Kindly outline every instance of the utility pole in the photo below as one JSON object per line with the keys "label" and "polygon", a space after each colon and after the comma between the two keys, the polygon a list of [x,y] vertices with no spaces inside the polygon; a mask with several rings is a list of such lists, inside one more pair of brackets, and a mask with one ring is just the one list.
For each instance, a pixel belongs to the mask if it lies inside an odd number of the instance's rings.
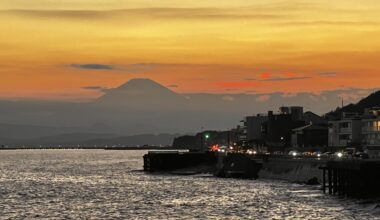
{"label": "utility pole", "polygon": [[203,127],[202,125],[200,135],[201,137],[200,138],[201,142],[200,147],[201,147],[201,151],[205,150],[202,148],[204,148],[203,145]]}
{"label": "utility pole", "polygon": [[230,130],[228,130],[227,135],[227,146],[229,150],[230,148]]}

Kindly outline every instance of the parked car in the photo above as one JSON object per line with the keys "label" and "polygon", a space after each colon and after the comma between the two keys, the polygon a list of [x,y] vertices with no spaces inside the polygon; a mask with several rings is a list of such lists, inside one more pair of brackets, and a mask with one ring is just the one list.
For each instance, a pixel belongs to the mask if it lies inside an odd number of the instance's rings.
{"label": "parked car", "polygon": [[333,153],[331,152],[325,152],[322,154],[321,155],[322,158],[327,158],[332,157]]}
{"label": "parked car", "polygon": [[292,156],[295,157],[301,155],[296,151],[291,151],[287,154]]}
{"label": "parked car", "polygon": [[363,159],[365,159],[369,158],[369,155],[367,153],[361,152],[356,152],[354,156],[355,157]]}
{"label": "parked car", "polygon": [[347,157],[349,155],[347,153],[343,152],[335,152],[334,155],[334,157],[339,158]]}

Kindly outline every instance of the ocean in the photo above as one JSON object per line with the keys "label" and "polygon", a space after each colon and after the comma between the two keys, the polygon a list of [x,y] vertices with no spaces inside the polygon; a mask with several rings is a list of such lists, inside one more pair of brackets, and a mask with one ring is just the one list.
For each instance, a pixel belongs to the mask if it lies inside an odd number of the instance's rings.
{"label": "ocean", "polygon": [[222,179],[207,175],[182,176],[159,174],[150,175],[142,172],[143,161],[141,156],[148,151],[66,150],[12,150],[10,151],[0,151],[0,219],[380,219],[380,202],[364,200],[354,200],[330,196],[322,193],[319,186],[307,186],[276,180],[261,180]]}

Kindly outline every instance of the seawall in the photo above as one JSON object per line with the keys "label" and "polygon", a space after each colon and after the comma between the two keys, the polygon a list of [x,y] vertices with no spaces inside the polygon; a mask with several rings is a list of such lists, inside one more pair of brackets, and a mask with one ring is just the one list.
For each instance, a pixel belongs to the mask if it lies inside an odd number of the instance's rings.
{"label": "seawall", "polygon": [[144,155],[144,171],[151,172],[174,172],[178,174],[191,173],[199,173],[205,170],[210,170],[214,171],[216,166],[217,158],[215,154],[211,152],[202,153],[190,152],[168,151],[149,151],[148,154]]}
{"label": "seawall", "polygon": [[268,157],[270,158],[263,159],[262,166],[258,174],[259,178],[274,179],[279,179],[288,181],[293,182],[307,182],[313,179],[318,181],[320,184],[323,180],[323,172],[319,168],[324,166],[326,164],[326,160],[322,160],[315,158],[284,158]]}

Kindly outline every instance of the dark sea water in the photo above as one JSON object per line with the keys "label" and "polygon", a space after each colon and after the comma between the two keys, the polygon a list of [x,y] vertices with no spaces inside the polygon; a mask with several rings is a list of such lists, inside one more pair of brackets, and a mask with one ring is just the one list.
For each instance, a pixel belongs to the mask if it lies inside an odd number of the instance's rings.
{"label": "dark sea water", "polygon": [[142,155],[147,151],[114,151],[92,150],[21,150],[19,151],[0,151],[0,219],[250,219],[380,219],[380,210],[376,202],[342,199],[322,194],[318,187],[306,186],[279,181],[255,180],[221,179],[203,175],[193,176],[147,175],[137,170],[142,170]]}

